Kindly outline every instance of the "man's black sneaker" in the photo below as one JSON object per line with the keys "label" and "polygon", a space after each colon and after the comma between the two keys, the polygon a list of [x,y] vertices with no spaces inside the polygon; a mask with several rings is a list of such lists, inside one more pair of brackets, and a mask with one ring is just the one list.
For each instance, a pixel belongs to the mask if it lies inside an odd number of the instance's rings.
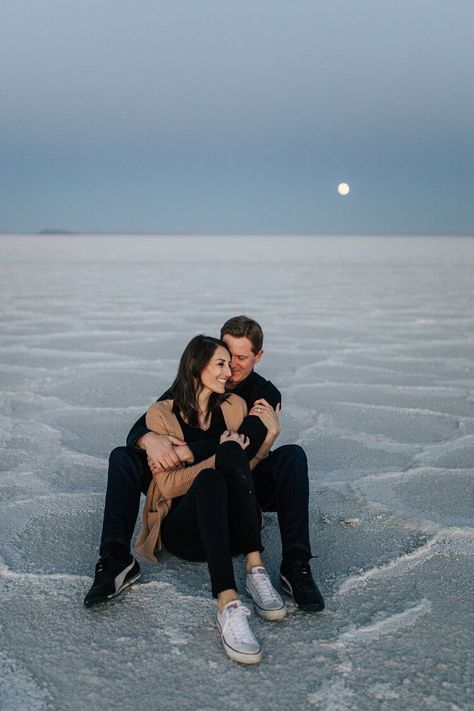
{"label": "man's black sneaker", "polygon": [[93,584],[86,596],[84,600],[84,606],[89,607],[108,600],[115,597],[141,577],[141,573],[140,568],[136,560],[130,554],[129,561],[123,561],[108,554],[100,558],[95,567],[95,575]]}
{"label": "man's black sneaker", "polygon": [[280,578],[283,589],[292,596],[296,606],[305,611],[312,612],[322,611],[325,607],[324,600],[313,578],[310,566],[304,560],[298,559],[282,562],[280,570]]}

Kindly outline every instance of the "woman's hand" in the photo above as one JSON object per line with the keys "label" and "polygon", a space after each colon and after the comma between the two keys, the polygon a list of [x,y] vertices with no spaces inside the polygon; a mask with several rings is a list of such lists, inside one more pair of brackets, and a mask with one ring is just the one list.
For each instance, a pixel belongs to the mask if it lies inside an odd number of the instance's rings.
{"label": "woman's hand", "polygon": [[281,431],[279,415],[282,406],[278,402],[274,411],[273,407],[263,398],[256,401],[249,413],[249,415],[253,415],[259,417],[267,429],[267,437],[273,439],[273,441],[277,438]]}
{"label": "woman's hand", "polygon": [[185,443],[184,445],[174,446],[174,450],[180,459],[181,463],[193,463],[194,457],[189,447]]}
{"label": "woman's hand", "polygon": [[250,439],[242,434],[238,434],[237,432],[232,432],[227,430],[222,433],[220,440],[220,444],[227,442],[234,441],[238,443],[242,448],[242,449],[246,449],[250,443]]}

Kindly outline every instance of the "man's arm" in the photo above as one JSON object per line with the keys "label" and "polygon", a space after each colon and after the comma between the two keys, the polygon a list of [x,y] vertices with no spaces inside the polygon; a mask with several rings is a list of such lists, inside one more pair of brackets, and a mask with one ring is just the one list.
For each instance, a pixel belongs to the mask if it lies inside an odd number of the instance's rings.
{"label": "man's arm", "polygon": [[[141,452],[146,452],[150,464],[158,471],[178,466],[184,462],[188,463],[200,463],[214,454],[220,440],[200,440],[189,443],[184,449],[182,440],[175,440],[175,444],[167,435],[159,435],[149,430],[146,425],[146,412],[135,422],[127,436],[126,445]],[[172,398],[172,393],[168,388],[156,401],[161,401]],[[177,446],[181,448],[176,451]]]}
{"label": "man's arm", "polygon": [[[183,462],[190,463],[199,463],[214,455],[219,444],[219,439],[209,439],[197,440],[187,444],[187,449],[180,450],[186,454],[180,457],[176,451],[176,446],[171,443],[168,437],[151,432],[146,426],[146,413],[134,424],[127,437],[127,445],[141,451],[145,450],[158,471],[173,467]],[[267,439],[268,431],[262,420],[257,415],[248,415],[244,419],[238,433],[249,438],[250,444],[245,450],[249,461],[255,456]],[[277,404],[281,404],[281,395],[277,388],[269,381],[265,382],[254,394],[255,399],[263,398],[275,409]],[[172,395],[168,390],[159,397],[157,401],[171,399]],[[248,408],[252,407],[253,402],[247,402]]]}
{"label": "man's arm", "polygon": [[[160,435],[150,431],[146,425],[146,412],[134,424],[128,434],[126,442],[128,446],[141,452],[146,452],[148,462],[150,469],[159,471],[172,468],[177,466],[181,466],[184,461],[192,461],[192,454],[183,441],[167,435]],[[157,401],[170,399],[172,395],[168,390],[160,396]],[[176,450],[177,447],[181,447],[180,456]]]}
{"label": "man's arm", "polygon": [[[151,431],[146,427],[146,413],[144,413],[135,423],[130,430],[127,436],[126,443],[129,447],[142,451],[145,448],[139,444],[139,439],[147,433]],[[157,402],[169,399],[172,399],[172,394],[170,388],[157,398]]]}
{"label": "man's arm", "polygon": [[271,423],[273,428],[275,421],[270,418],[266,418],[268,422],[264,422],[265,418],[261,419],[259,415],[254,408],[256,402],[263,399],[275,411],[277,407],[281,408],[281,392],[269,381],[259,379],[264,382],[258,382],[256,387],[252,392],[250,397],[251,401],[247,400],[247,404],[249,409],[249,413],[242,424],[238,432],[250,438],[250,444],[245,451],[250,461],[258,452],[264,443],[268,444],[268,452],[277,435],[269,434],[268,424]]}
{"label": "man's arm", "polygon": [[[250,444],[246,447],[245,452],[250,462],[259,451],[265,441],[269,451],[277,434],[273,433],[275,422],[272,418],[267,418],[267,424],[269,421],[273,429],[270,438],[267,426],[255,412],[245,417],[238,432],[249,438]],[[269,381],[267,381],[262,378],[250,395],[245,398],[250,412],[254,404],[259,399],[264,399],[275,411],[277,406],[281,406],[281,392]],[[219,441],[218,439],[205,439],[192,442],[188,446],[193,454],[195,463],[200,462],[215,454]]]}
{"label": "man's arm", "polygon": [[138,445],[138,440],[149,431],[146,425],[146,416],[144,413],[135,423],[130,430],[127,436],[126,442],[127,446],[137,449],[144,449]]}
{"label": "man's arm", "polygon": [[[250,461],[259,450],[267,435],[267,429],[258,416],[246,416],[237,432],[249,438],[250,443],[244,451]],[[194,463],[200,462],[214,455],[219,445],[219,438],[205,439],[192,442],[188,446],[192,452],[194,457]]]}

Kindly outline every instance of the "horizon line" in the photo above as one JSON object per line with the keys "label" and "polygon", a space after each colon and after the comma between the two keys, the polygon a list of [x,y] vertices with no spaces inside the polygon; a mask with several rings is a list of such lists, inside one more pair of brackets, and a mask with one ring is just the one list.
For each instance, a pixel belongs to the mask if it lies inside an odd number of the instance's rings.
{"label": "horizon line", "polygon": [[247,233],[241,232],[162,232],[143,231],[137,232],[123,231],[80,231],[58,230],[53,229],[32,232],[0,231],[0,236],[6,236],[61,237],[88,236],[111,237],[115,236],[160,237],[411,237],[449,237],[472,238],[474,234],[459,233],[429,232],[366,232],[336,233],[326,232],[315,233],[303,232],[251,232]]}

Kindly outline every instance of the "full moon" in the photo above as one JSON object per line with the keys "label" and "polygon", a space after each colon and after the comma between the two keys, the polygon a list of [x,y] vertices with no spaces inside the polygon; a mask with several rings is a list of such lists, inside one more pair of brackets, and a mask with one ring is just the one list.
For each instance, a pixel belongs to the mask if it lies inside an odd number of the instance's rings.
{"label": "full moon", "polygon": [[341,196],[345,196],[349,194],[350,190],[350,186],[348,183],[342,182],[337,186],[337,190],[338,192]]}

